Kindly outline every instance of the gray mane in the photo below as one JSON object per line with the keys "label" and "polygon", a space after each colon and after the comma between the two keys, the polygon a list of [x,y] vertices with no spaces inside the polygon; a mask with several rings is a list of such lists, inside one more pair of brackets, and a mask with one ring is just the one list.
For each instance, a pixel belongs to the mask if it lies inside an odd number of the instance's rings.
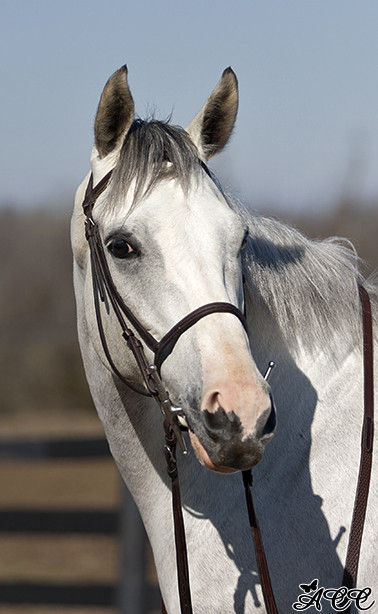
{"label": "gray mane", "polygon": [[[360,307],[357,282],[363,281],[358,269],[358,255],[337,238],[316,241],[308,239],[295,229],[270,218],[258,217],[242,212],[243,219],[248,224],[250,236],[244,257],[244,273],[253,301],[256,305],[268,309],[279,325],[280,332],[295,351],[301,346],[311,351],[332,351],[332,341],[337,337],[337,352],[342,343],[346,351],[352,349],[360,337],[361,331]],[[372,301],[377,302],[377,286],[363,282],[371,295]]]}
{"label": "gray mane", "polygon": [[184,129],[165,122],[154,120],[147,121],[136,118],[125,138],[117,165],[113,174],[111,185],[111,200],[115,201],[126,194],[131,182],[135,179],[134,203],[147,194],[163,179],[173,177],[178,179],[183,190],[187,191],[193,178],[199,176],[200,168],[197,149]]}

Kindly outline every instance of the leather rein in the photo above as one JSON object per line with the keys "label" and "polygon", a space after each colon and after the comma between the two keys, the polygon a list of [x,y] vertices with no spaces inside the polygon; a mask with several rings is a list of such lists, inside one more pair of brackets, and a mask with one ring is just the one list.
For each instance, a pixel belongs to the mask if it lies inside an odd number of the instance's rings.
{"label": "leather rein", "polygon": [[[111,276],[98,226],[93,217],[93,208],[98,198],[107,187],[113,171],[111,169],[97,185],[93,187],[93,175],[90,176],[82,206],[85,218],[85,235],[89,245],[95,313],[101,342],[105,356],[113,373],[126,385],[139,394],[154,398],[164,415],[165,453],[168,474],[171,480],[178,583],[181,614],[192,614],[188,561],[176,458],[176,446],[178,442],[185,456],[187,451],[178,416],[184,416],[183,409],[174,406],[160,376],[160,369],[165,359],[170,355],[181,335],[205,316],[215,313],[231,313],[239,319],[247,332],[246,318],[240,310],[230,303],[214,302],[200,307],[186,316],[175,325],[158,342],[150,333],[124,302],[115,285]],[[352,521],[342,584],[350,589],[356,586],[357,574],[369,489],[372,460],[374,413],[373,352],[372,314],[369,294],[360,283],[358,287],[362,310],[364,381],[364,416],[361,439],[360,467]],[[109,316],[111,306],[121,329],[121,333],[134,357],[144,382],[143,386],[127,380],[118,370],[113,360],[107,343],[101,315],[101,301]],[[251,489],[252,483],[251,469],[242,472],[249,521],[267,614],[278,614],[262,540],[253,504]],[[154,363],[148,361],[141,339],[154,355]],[[214,178],[204,163],[200,161],[201,166],[214,182]],[[274,365],[271,361],[264,378],[267,379]],[[140,338],[136,337],[127,322],[132,325]],[[167,612],[162,602],[162,613]]]}

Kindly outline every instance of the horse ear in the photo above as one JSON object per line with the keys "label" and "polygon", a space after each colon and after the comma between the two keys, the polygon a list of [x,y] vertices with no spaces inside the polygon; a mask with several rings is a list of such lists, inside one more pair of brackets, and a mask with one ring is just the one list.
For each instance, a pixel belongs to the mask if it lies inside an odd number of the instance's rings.
{"label": "horse ear", "polygon": [[101,158],[105,157],[117,147],[121,146],[124,137],[127,133],[130,127],[134,117],[134,104],[127,81],[127,69],[126,65],[119,69],[110,77],[105,86],[100,99],[95,120],[94,130],[95,136],[95,144]]}
{"label": "horse ear", "polygon": [[238,107],[238,84],[236,76],[231,67],[227,67],[224,71],[219,82],[200,111],[195,117],[186,129],[198,149],[201,156],[206,160],[218,153],[223,149],[229,139],[235,123]]}

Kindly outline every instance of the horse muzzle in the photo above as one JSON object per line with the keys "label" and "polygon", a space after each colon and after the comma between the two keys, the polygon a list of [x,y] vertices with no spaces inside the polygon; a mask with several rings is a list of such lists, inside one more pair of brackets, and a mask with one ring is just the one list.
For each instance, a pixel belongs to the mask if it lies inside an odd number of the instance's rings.
{"label": "horse muzzle", "polygon": [[189,428],[190,439],[197,458],[203,465],[212,470],[224,473],[249,469],[258,463],[262,458],[266,445],[273,437],[276,426],[276,411],[272,395],[269,395],[271,405],[261,413],[251,434],[245,435],[239,417],[233,412],[226,412],[224,408],[220,406],[214,411],[202,410],[199,417],[192,424],[194,428]]}

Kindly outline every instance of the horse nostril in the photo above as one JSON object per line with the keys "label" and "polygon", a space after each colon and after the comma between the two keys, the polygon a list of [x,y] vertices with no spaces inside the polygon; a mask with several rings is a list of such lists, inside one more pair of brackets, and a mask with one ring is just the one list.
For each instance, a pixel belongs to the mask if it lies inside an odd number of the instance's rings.
{"label": "horse nostril", "polygon": [[207,430],[212,431],[214,430],[217,431],[222,429],[228,424],[229,420],[225,411],[222,407],[218,405],[216,412],[211,412],[207,410],[203,410],[204,416],[204,420]]}

